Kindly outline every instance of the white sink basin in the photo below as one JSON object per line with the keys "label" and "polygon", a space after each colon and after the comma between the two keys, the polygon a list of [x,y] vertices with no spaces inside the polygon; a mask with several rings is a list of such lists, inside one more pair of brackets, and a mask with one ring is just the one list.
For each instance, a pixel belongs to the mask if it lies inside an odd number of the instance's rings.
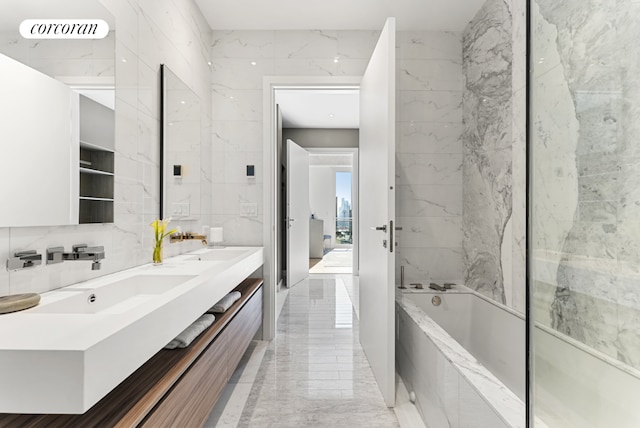
{"label": "white sink basin", "polygon": [[234,259],[243,255],[247,254],[247,249],[211,249],[204,252],[188,259],[188,260],[193,261],[228,261]]}
{"label": "white sink basin", "polygon": [[[221,298],[263,264],[262,247],[231,249],[208,249],[167,259],[162,266],[145,265],[90,280],[43,294],[39,305],[23,311],[0,315],[0,413],[84,413],[143,364]],[[200,258],[210,263],[189,261]]]}
{"label": "white sink basin", "polygon": [[49,303],[45,303],[30,310],[30,313],[83,314],[99,313],[112,314],[125,312],[195,277],[194,275],[138,275],[98,286],[84,286],[68,287],[64,292],[69,295]]}

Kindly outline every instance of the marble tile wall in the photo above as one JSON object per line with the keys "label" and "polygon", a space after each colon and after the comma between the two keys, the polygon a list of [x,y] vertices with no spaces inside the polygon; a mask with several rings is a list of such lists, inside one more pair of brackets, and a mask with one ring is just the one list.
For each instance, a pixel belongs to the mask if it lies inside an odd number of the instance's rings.
{"label": "marble tile wall", "polygon": [[94,40],[35,40],[22,38],[17,30],[0,32],[0,44],[2,53],[28,66],[52,77],[69,77],[88,76],[102,78],[106,82],[112,83],[115,72],[114,52],[115,34],[112,28],[106,38]]}
{"label": "marble tile wall", "polygon": [[[151,257],[152,237],[149,223],[158,216],[159,166],[159,65],[164,62],[201,97],[203,108],[202,139],[203,207],[211,206],[210,178],[206,172],[211,170],[210,132],[211,103],[209,57],[210,29],[193,0],[103,0],[102,4],[115,16],[116,142],[115,171],[115,222],[110,224],[46,227],[0,228],[0,259],[5,260],[16,250],[35,249],[44,252],[49,246],[64,245],[67,250],[77,243],[105,246],[106,257],[101,271],[91,271],[89,264],[70,262],[52,266],[41,266],[30,270],[10,272],[0,268],[0,294],[31,292],[42,292],[149,262]],[[196,249],[199,243],[166,244],[165,256]],[[210,224],[209,212],[204,212],[200,221],[182,227],[199,228],[201,223]],[[56,64],[54,56],[50,64]]]}
{"label": "marble tile wall", "polygon": [[534,295],[533,302],[536,320],[590,347],[596,355],[602,354],[620,362],[625,369],[640,373],[639,313],[640,307],[640,228],[637,220],[640,213],[639,173],[640,146],[636,141],[640,131],[637,119],[639,108],[640,88],[635,77],[639,70],[640,51],[632,41],[638,36],[634,22],[640,15],[640,5],[632,1],[604,3],[570,1],[561,3],[540,0],[532,2],[533,72],[532,90],[533,228],[532,232]]}
{"label": "marble tile wall", "polygon": [[[307,76],[362,75],[378,38],[377,31],[213,31],[213,39],[211,47],[212,64],[211,88],[213,95],[213,211],[212,224],[224,227],[225,240],[232,245],[263,245],[263,156],[262,101],[263,76]],[[256,203],[259,214],[255,217],[243,217],[240,210],[243,203]],[[256,166],[256,178],[248,179],[245,175],[245,167],[248,163]]]}
{"label": "marble tile wall", "polygon": [[[461,282],[463,271],[462,242],[462,161],[462,36],[460,32],[398,32],[398,100],[396,150],[397,222],[403,229],[398,235],[399,248],[397,264],[405,268],[405,283],[434,281],[439,282]],[[396,269],[398,280],[400,272]]]}
{"label": "marble tile wall", "polygon": [[525,163],[525,99],[525,13],[522,1],[488,0],[465,29],[463,36],[463,67],[465,79],[463,102],[463,166],[463,243],[465,284],[495,300],[521,312],[525,312],[525,218]]}
{"label": "marble tile wall", "polygon": [[[462,92],[461,35],[457,33],[431,32],[398,32],[398,93],[397,182],[399,199],[397,217],[405,228],[399,237],[400,248],[398,263],[406,267],[406,281],[460,281],[462,277],[462,232],[461,228],[462,190],[461,100]],[[262,76],[291,75],[320,76],[341,75],[362,75],[378,38],[377,31],[214,31],[212,47],[213,135],[213,224],[225,227],[225,238],[230,244],[249,245],[262,244],[262,110]],[[259,217],[241,217],[240,210],[241,203],[257,203]],[[244,175],[245,164],[256,164],[256,179],[248,180]]]}

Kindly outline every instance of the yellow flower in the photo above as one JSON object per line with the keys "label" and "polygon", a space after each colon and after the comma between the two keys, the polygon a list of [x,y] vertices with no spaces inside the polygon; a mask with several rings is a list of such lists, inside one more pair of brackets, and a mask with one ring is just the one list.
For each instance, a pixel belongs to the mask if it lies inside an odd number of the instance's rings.
{"label": "yellow flower", "polygon": [[153,229],[156,245],[161,244],[161,242],[165,237],[175,233],[178,229],[173,229],[167,232],[165,232],[170,219],[161,220],[157,219],[150,224]]}

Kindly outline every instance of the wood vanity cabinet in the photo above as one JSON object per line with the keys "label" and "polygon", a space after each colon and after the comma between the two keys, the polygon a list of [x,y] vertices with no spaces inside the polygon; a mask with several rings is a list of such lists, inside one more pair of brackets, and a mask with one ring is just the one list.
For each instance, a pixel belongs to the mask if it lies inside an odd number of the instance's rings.
{"label": "wood vanity cabinet", "polygon": [[83,415],[34,415],[0,414],[0,427],[66,427],[71,428],[84,427],[144,427],[149,428],[172,427],[199,427],[203,425],[250,343],[255,336],[262,323],[263,303],[263,279],[248,278],[234,289],[241,292],[241,297],[225,314],[216,314],[216,321],[186,349],[161,350]]}

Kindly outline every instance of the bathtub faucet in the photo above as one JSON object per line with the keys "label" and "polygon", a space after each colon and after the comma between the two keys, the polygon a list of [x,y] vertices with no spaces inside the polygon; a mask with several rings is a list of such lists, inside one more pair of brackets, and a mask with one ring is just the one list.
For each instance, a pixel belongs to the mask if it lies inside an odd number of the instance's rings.
{"label": "bathtub faucet", "polygon": [[443,292],[444,292],[448,289],[445,287],[433,282],[432,281],[429,285],[429,288],[435,290]]}

